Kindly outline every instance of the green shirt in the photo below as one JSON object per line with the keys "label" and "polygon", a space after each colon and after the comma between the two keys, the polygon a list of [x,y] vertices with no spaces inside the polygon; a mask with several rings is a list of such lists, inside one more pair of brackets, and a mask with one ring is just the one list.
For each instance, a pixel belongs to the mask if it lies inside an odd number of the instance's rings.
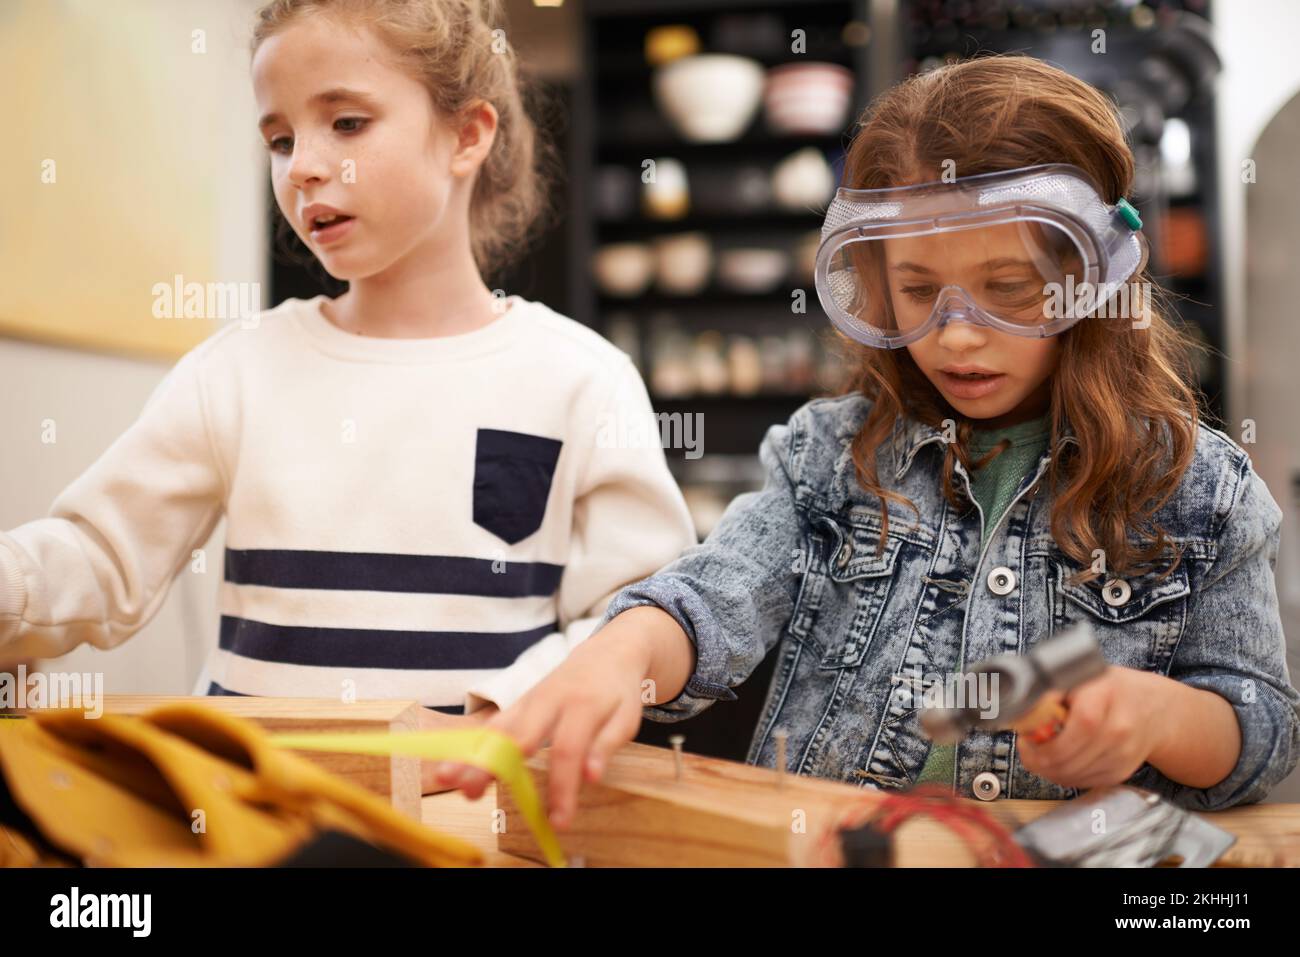
{"label": "green shirt", "polygon": [[[976,469],[971,477],[971,492],[981,508],[984,518],[982,533],[985,539],[997,525],[1013,499],[1026,473],[1036,465],[1041,455],[1047,448],[1050,436],[1050,414],[1001,429],[989,430],[974,430],[969,445],[970,458],[977,461],[1004,438],[1012,443],[982,468]],[[928,781],[955,782],[955,745],[933,745],[917,783]]]}

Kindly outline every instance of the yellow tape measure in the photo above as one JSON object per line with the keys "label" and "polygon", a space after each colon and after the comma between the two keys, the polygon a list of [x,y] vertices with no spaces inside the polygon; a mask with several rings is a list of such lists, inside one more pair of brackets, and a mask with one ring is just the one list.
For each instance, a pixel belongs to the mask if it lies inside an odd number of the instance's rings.
{"label": "yellow tape measure", "polygon": [[268,739],[277,746],[289,749],[327,751],[389,756],[398,755],[465,764],[487,771],[508,787],[527,824],[550,866],[565,867],[565,859],[557,839],[544,813],[538,792],[518,745],[503,732],[481,727],[449,730],[384,733],[353,733],[311,732],[274,734]]}

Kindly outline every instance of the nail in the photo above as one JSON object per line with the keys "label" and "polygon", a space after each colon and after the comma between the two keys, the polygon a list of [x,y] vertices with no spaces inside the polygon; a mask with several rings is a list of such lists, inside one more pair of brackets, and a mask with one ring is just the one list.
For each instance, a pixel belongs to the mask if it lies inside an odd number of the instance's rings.
{"label": "nail", "polygon": [[789,733],[784,729],[779,729],[773,732],[776,748],[776,769],[777,773],[776,784],[777,789],[783,789],[786,770],[786,747]]}
{"label": "nail", "polygon": [[679,781],[682,777],[683,764],[682,757],[682,747],[684,743],[684,735],[678,734],[673,734],[668,740],[674,751],[675,777]]}

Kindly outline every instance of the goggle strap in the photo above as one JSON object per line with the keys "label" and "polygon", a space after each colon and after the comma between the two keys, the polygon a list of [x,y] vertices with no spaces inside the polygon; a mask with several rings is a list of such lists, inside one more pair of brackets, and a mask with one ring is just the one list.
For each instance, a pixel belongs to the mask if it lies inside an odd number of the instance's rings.
{"label": "goggle strap", "polygon": [[1142,221],[1136,209],[1125,199],[1121,198],[1112,209],[1112,213],[1102,240],[1103,245],[1108,255],[1112,255],[1120,248],[1127,244],[1133,236],[1139,232],[1142,226]]}
{"label": "goggle strap", "polygon": [[1115,207],[1115,212],[1125,223],[1131,231],[1135,232],[1141,229],[1143,225],[1141,218],[1137,210],[1126,199],[1121,197],[1118,201]]}

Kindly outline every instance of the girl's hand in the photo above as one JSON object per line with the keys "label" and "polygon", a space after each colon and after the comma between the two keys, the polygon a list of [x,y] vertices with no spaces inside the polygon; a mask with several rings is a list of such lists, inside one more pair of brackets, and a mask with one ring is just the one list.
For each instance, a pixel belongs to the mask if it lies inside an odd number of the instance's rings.
{"label": "girl's hand", "polygon": [[1161,706],[1169,679],[1153,673],[1111,665],[1097,678],[1087,682],[1065,696],[1069,711],[1061,731],[1051,741],[1036,745],[1023,734],[1016,738],[1021,765],[1033,773],[1065,787],[1090,788],[1119,784],[1128,779],[1163,745],[1167,731],[1166,710]]}
{"label": "girl's hand", "polygon": [[[420,707],[418,719],[418,730],[444,730],[484,724],[496,715],[499,710],[495,704],[489,704],[468,715],[455,715],[447,714]],[[436,781],[435,772],[438,762],[421,761],[421,794],[429,794],[444,790]]]}
{"label": "girl's hand", "polygon": [[[653,701],[643,699],[643,682],[650,670],[654,647],[646,615],[660,615],[686,640],[671,618],[657,609],[635,608],[621,614],[573,650],[566,660],[517,702],[488,722],[488,726],[510,735],[528,756],[550,741],[547,805],[552,825],[564,829],[572,821],[582,780],[599,781],[610,754],[636,736],[642,719],[642,708]],[[486,772],[445,761],[435,779],[440,786],[459,788],[470,798],[479,798],[492,779]]]}

